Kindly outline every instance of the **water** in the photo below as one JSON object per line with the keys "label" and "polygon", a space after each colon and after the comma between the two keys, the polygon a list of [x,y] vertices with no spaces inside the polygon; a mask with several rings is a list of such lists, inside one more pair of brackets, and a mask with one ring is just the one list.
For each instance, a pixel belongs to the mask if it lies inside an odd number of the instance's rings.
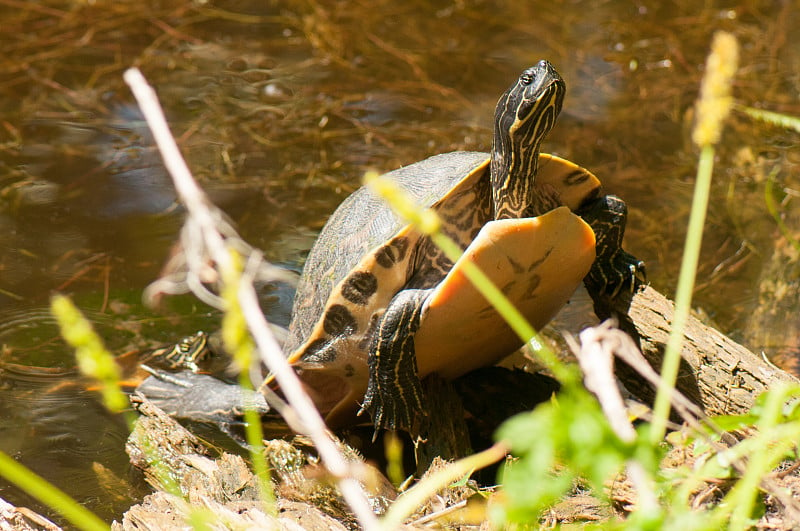
{"label": "water", "polygon": [[[368,169],[389,170],[436,153],[459,149],[490,150],[492,109],[499,95],[524,68],[545,57],[557,67],[569,86],[563,114],[544,148],[590,168],[631,207],[627,248],[646,262],[652,284],[667,295],[673,294],[694,178],[696,153],[689,141],[691,110],[714,29],[733,31],[742,45],[741,67],[733,93],[741,103],[800,115],[800,43],[797,2],[661,2],[575,1],[556,2],[284,2],[162,3],[158,5],[42,2],[23,7],[0,7],[0,16],[13,30],[0,35],[0,339],[5,367],[0,375],[0,445],[108,519],[119,517],[129,500],[116,494],[138,483],[127,467],[122,424],[105,414],[71,371],[71,355],[44,314],[52,291],[67,293],[91,316],[114,353],[146,349],[216,325],[214,311],[186,297],[155,311],[141,305],[141,291],[158,273],[180,226],[181,211],[120,73],[137,63],[158,91],[180,145],[199,181],[240,226],[241,233],[275,262],[296,270],[328,215]],[[720,150],[695,302],[727,333],[746,338],[748,316],[757,305],[763,265],[769,261],[777,231],[762,198],[770,173],[788,210],[798,189],[798,135],[733,115]],[[275,320],[285,321],[288,296],[268,300]],[[1,486],[0,497],[39,507],[10,487]]]}

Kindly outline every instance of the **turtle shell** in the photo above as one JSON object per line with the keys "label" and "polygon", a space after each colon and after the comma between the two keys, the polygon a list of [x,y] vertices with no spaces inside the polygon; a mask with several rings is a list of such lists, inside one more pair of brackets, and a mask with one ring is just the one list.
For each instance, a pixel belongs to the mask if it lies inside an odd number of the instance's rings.
{"label": "turtle shell", "polygon": [[[418,242],[420,237],[378,197],[363,186],[343,201],[323,228],[309,254],[295,295],[289,334],[283,350],[290,354],[296,352],[311,336],[322,315],[332,291],[348,275],[356,272],[356,268],[365,256],[375,257],[377,263],[390,263],[395,268],[400,267],[414,251],[410,246],[411,241]],[[489,154],[480,152],[454,152],[434,156],[384,175],[405,190],[419,206],[438,208],[456,195],[465,195],[485,203],[488,196],[488,170]],[[353,294],[350,299],[371,299],[373,292],[381,291],[391,297],[405,282],[397,286],[378,284],[366,275],[373,272],[362,269],[363,274],[358,276],[351,282]],[[475,212],[470,223],[459,229],[470,240],[488,217],[488,204],[479,212]],[[386,245],[404,235],[408,244],[395,245],[393,252]]]}
{"label": "turtle shell", "polygon": [[[288,338],[284,348],[291,362],[295,363],[315,402],[323,413],[349,411],[363,398],[369,376],[368,356],[374,331],[393,297],[405,288],[430,288],[442,281],[453,266],[429,241],[400,218],[382,201],[362,187],[346,199],[329,219],[308,256],[295,298]],[[489,154],[480,152],[454,152],[435,156],[386,174],[412,197],[417,204],[435,209],[443,221],[443,231],[466,249],[485,224],[492,220],[489,178]],[[562,205],[574,210],[599,194],[600,183],[594,175],[570,162],[551,155],[541,154],[535,187],[540,210],[545,212]],[[327,420],[333,425],[335,414],[331,413]],[[551,281],[555,284],[560,281],[555,276]]]}

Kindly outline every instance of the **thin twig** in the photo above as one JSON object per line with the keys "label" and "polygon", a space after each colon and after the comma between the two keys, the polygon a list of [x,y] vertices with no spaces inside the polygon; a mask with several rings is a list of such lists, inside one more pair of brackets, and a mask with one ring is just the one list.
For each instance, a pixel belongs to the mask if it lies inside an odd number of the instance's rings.
{"label": "thin twig", "polygon": [[584,383],[589,391],[595,394],[613,430],[620,439],[626,442],[632,442],[636,437],[636,433],[629,419],[624,401],[619,390],[614,373],[614,351],[619,348],[619,338],[612,333],[610,327],[604,323],[596,327],[590,327],[580,333],[581,347],[575,351],[582,371],[584,375]]}
{"label": "thin twig", "polygon": [[[148,84],[138,69],[132,68],[125,72],[124,79],[131,89],[151,130],[179,196],[189,215],[183,232],[193,233],[189,239],[202,244],[193,248],[197,254],[187,259],[188,269],[187,284],[202,284],[203,276],[195,267],[209,267],[204,259],[206,252],[217,270],[234,267],[228,249],[229,241],[241,240],[224,220],[221,213],[210,201],[194,180],[172,136],[154,91]],[[263,358],[276,378],[289,403],[307,430],[306,434],[314,443],[328,471],[337,479],[342,494],[363,528],[367,530],[377,529],[378,522],[359,483],[354,478],[355,467],[348,463],[327,431],[324,422],[286,360],[260,309],[252,282],[262,262],[260,257],[248,256],[247,277],[251,282],[242,282],[239,288],[239,301],[249,329]],[[231,231],[227,238],[218,230],[220,225]]]}
{"label": "thin twig", "polygon": [[425,477],[395,500],[384,516],[382,523],[386,529],[395,529],[401,525],[403,521],[425,503],[431,497],[451,483],[473,473],[474,471],[495,463],[506,457],[509,451],[507,444],[503,442],[499,442],[485,450],[450,463],[445,467]]}
{"label": "thin twig", "polygon": [[437,511],[425,515],[409,523],[412,526],[423,525],[443,517],[464,507],[466,507],[468,500],[465,499]]}
{"label": "thin twig", "polygon": [[[270,330],[266,320],[260,309],[256,293],[252,283],[244,276],[239,291],[239,300],[245,319],[264,362],[270,369],[295,413],[302,421],[305,428],[305,433],[313,442],[326,468],[337,480],[341,493],[365,530],[377,528],[377,520],[356,477],[355,463],[348,462],[344,457],[329,434],[322,418],[307,393],[304,391],[297,375],[288,363]],[[257,255],[252,255],[245,270],[246,274],[257,269]]]}
{"label": "thin twig", "polygon": [[[627,414],[626,408],[614,375],[614,357],[617,351],[622,350],[625,339],[630,339],[626,334],[612,328],[608,320],[598,326],[585,329],[580,335],[581,347],[575,350],[581,368],[584,374],[584,382],[587,388],[595,394],[613,430],[621,440],[631,443],[636,439],[636,432]],[[640,510],[647,512],[656,510],[658,506],[654,482],[640,462],[630,459],[626,464],[627,472],[639,495]]]}

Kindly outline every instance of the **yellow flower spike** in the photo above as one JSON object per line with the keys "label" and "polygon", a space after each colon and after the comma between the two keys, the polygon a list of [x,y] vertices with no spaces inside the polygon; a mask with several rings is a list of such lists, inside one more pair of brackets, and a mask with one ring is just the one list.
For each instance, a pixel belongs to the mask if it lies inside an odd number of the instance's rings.
{"label": "yellow flower spike", "polygon": [[240,367],[249,367],[251,361],[253,345],[247,331],[246,323],[238,301],[238,289],[241,281],[242,261],[241,257],[235,250],[230,250],[230,267],[222,271],[223,285],[221,292],[222,297],[225,302],[225,312],[222,324],[222,336],[225,347],[229,350]]}
{"label": "yellow flower spike", "polygon": [[738,44],[734,36],[724,31],[719,31],[714,36],[711,48],[711,52],[706,63],[706,71],[701,85],[700,96],[696,105],[696,120],[692,135],[692,140],[698,147],[702,147],[715,144],[719,141],[722,129],[722,123],[730,112],[733,102],[731,94],[731,84],[738,67]]}
{"label": "yellow flower spike", "polygon": [[74,305],[68,297],[57,295],[51,300],[51,311],[57,320],[64,338],[74,349],[78,366],[81,372],[99,383],[104,404],[111,412],[119,412],[128,408],[129,404],[127,397],[120,388],[121,372],[112,355],[106,349],[89,322]]}
{"label": "yellow flower spike", "polygon": [[661,369],[662,381],[655,400],[650,435],[651,441],[655,444],[663,438],[670,409],[670,399],[678,375],[681,347],[690,310],[701,246],[704,224],[709,201],[714,162],[715,143],[719,141],[724,121],[732,106],[730,88],[738,63],[738,43],[732,35],[724,32],[717,32],[714,37],[696,108],[696,121],[692,139],[700,149],[695,186],[678,282],[674,299],[675,305],[670,334],[666,346]]}

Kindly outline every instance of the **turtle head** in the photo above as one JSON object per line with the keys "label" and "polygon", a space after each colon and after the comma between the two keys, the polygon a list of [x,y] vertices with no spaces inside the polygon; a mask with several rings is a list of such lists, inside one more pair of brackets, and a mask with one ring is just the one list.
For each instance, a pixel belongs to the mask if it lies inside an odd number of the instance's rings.
{"label": "turtle head", "polygon": [[542,60],[538,64],[523,71],[517,80],[501,97],[496,107],[491,167],[491,180],[495,218],[521,217],[539,213],[529,212],[533,201],[533,184],[542,140],[552,128],[561,109],[566,89],[564,81],[549,62]]}

